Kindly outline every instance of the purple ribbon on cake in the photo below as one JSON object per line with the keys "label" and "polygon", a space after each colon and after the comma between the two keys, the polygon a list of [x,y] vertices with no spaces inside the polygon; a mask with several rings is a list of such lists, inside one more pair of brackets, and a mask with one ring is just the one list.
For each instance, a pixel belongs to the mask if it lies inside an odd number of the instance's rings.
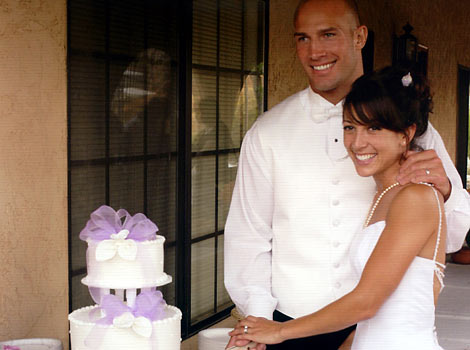
{"label": "purple ribbon on cake", "polygon": [[[132,216],[124,209],[120,209],[116,212],[113,208],[103,205],[92,213],[85,227],[80,233],[80,239],[86,241],[87,239],[91,239],[95,241],[100,241],[112,239],[112,235],[123,235],[122,231],[126,230],[128,231],[125,239],[130,239],[141,242],[155,239],[155,235],[158,230],[157,225],[150,220],[143,213],[138,213]],[[125,218],[123,223],[122,218]]]}
{"label": "purple ribbon on cake", "polygon": [[[158,227],[142,213],[131,216],[125,209],[120,209],[116,212],[113,208],[103,205],[92,213],[85,227],[80,234],[80,239],[85,240],[92,240],[98,242],[96,253],[96,261],[104,261],[112,259],[117,254],[122,258],[129,261],[135,260],[137,253],[137,246],[136,241],[141,242],[156,239],[156,234]],[[123,223],[122,218],[125,218]]]}
{"label": "purple ribbon on cake", "polygon": [[[151,322],[165,318],[165,310],[166,303],[160,291],[144,291],[137,296],[133,307],[130,307],[117,297],[111,294],[107,295],[102,298],[101,305],[90,314],[91,321],[96,324],[84,343],[91,348],[98,348],[100,342],[108,328],[102,326],[113,326],[117,328],[128,328],[140,336],[147,338],[151,338],[153,327]],[[100,318],[100,313],[104,313],[104,317]]]}

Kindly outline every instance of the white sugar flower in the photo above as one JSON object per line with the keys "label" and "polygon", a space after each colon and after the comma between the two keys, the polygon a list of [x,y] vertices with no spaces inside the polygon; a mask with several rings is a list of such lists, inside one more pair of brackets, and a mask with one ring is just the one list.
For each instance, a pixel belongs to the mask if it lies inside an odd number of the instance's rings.
{"label": "white sugar flower", "polygon": [[129,234],[129,230],[123,229],[119,233],[110,235],[111,239],[102,241],[97,245],[96,252],[95,256],[97,261],[104,261],[112,259],[117,253],[121,258],[126,260],[131,261],[135,260],[137,253],[137,245],[135,241],[131,239],[126,239]]}
{"label": "white sugar flower", "polygon": [[150,338],[152,331],[152,325],[150,320],[144,317],[140,316],[141,317],[136,317],[130,312],[126,312],[121,315],[113,319],[113,325],[118,328],[132,328],[133,331],[139,335],[146,338]]}

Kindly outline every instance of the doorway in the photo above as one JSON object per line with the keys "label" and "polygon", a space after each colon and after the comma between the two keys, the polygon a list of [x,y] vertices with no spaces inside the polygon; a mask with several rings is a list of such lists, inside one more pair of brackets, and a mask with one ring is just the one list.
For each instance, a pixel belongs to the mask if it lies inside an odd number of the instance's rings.
{"label": "doorway", "polygon": [[457,95],[458,109],[457,132],[457,169],[462,179],[462,182],[465,188],[470,189],[470,162],[469,158],[470,154],[469,128],[470,110],[470,68],[458,65],[458,88]]}

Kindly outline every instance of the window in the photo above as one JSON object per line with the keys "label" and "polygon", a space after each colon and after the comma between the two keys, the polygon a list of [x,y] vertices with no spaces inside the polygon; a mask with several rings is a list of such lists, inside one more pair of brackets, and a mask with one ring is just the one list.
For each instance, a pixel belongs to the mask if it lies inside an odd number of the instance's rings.
{"label": "window", "polygon": [[178,306],[183,312],[182,334],[185,338],[228,314],[232,306],[223,284],[223,231],[237,168],[238,153],[244,134],[265,107],[264,78],[265,2],[260,0],[198,0],[190,1],[158,0],[109,1],[105,0],[70,0],[68,4],[69,138],[69,192],[70,310],[92,304],[87,288],[80,281],[86,275],[85,244],[77,238],[91,212],[103,204],[126,209],[131,213],[143,212],[159,226],[159,234],[165,237],[165,271],[173,277],[174,282],[161,288],[167,303]]}
{"label": "window", "polygon": [[461,176],[464,187],[470,190],[470,138],[469,140],[470,131],[470,69],[466,67],[460,66],[458,68],[458,91],[457,89],[458,97],[458,120],[457,143],[457,168]]}

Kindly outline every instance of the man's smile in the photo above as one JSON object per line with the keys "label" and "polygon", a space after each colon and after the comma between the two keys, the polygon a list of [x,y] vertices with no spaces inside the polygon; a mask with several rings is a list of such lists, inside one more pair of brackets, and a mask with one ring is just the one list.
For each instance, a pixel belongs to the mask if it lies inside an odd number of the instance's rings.
{"label": "man's smile", "polygon": [[318,71],[322,71],[330,68],[334,65],[334,62],[332,63],[320,65],[315,65],[317,66],[313,65],[311,66],[314,70]]}

